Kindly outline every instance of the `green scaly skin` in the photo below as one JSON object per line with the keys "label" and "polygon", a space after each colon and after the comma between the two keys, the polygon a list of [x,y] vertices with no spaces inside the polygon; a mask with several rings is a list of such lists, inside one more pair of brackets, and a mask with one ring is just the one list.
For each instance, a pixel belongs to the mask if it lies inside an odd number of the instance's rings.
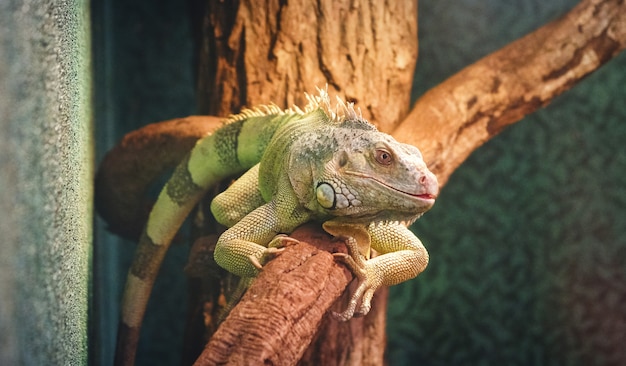
{"label": "green scaly skin", "polygon": [[[304,111],[295,108],[283,111],[274,106],[266,106],[231,117],[228,123],[211,135],[199,140],[186,159],[179,165],[159,196],[153,208],[138,247],[137,254],[129,272],[123,298],[116,364],[133,364],[142,320],[153,283],[163,258],[172,239],[186,217],[208,189],[226,177],[245,172],[234,184],[212,201],[211,209],[218,222],[230,227],[219,239],[215,251],[215,260],[220,266],[237,275],[248,278],[255,278],[266,262],[281,251],[281,246],[292,239],[285,237],[301,224],[313,220],[325,222],[324,227],[330,234],[345,237],[350,255],[339,255],[361,282],[346,311],[336,315],[338,319],[345,320],[368,313],[373,293],[381,286],[389,286],[413,278],[423,271],[428,262],[428,254],[420,241],[406,227],[433,206],[438,190],[437,179],[427,168],[418,149],[410,145],[399,143],[390,136],[381,132],[355,112],[352,105],[339,101],[336,108],[332,110],[327,92],[320,90],[320,97],[309,96],[309,104]],[[379,255],[370,259],[368,252],[358,249],[366,240]]]}

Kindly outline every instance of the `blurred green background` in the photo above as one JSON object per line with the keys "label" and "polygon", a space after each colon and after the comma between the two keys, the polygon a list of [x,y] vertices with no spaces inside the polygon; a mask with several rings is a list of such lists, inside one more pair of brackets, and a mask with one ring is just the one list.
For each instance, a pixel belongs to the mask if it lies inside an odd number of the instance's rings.
{"label": "blurred green background", "polygon": [[[545,108],[514,125],[475,152],[451,178],[434,208],[413,226],[432,256],[428,269],[419,278],[392,288],[388,319],[388,361],[394,365],[626,365],[626,185],[626,54],[622,54]],[[98,159],[127,132],[152,122],[194,114],[195,104],[189,12],[184,1],[162,0],[149,2],[93,1],[93,16],[97,153]],[[578,1],[554,0],[479,1],[423,0],[419,4],[419,55],[414,88],[414,99],[465,66],[569,11]],[[185,308],[185,279],[181,271],[188,249],[180,245],[170,252],[156,288],[157,300],[151,302],[140,349],[138,364],[178,364]],[[97,315],[94,338],[96,360],[106,365],[111,361],[120,292],[135,246],[105,233],[100,222],[96,237],[94,290]]]}

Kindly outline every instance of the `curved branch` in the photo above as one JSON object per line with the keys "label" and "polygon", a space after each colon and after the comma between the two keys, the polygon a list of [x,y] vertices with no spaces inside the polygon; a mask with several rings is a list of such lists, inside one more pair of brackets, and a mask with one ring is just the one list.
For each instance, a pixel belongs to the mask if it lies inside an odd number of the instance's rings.
{"label": "curved branch", "polygon": [[563,17],[544,26],[532,33],[467,67],[423,95],[417,102],[408,116],[392,134],[399,140],[419,146],[429,166],[438,177],[442,187],[453,171],[477,148],[500,132],[505,127],[518,121],[528,114],[546,105],[555,97],[574,86],[580,80],[608,61],[626,47],[626,2],[619,0],[584,0]]}

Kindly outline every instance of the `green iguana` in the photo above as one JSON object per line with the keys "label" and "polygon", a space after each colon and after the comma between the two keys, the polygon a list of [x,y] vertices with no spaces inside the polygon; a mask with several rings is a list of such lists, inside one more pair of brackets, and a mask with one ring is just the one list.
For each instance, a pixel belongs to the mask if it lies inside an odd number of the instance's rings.
{"label": "green iguana", "polygon": [[230,117],[226,124],[198,142],[185,159],[178,166],[157,199],[140,240],[135,259],[130,269],[124,292],[116,364],[133,363],[139,331],[151,289],[167,248],[188,214],[210,187],[227,177],[247,171],[225,191],[212,200],[211,210],[218,222],[230,227],[218,240],[214,254],[217,264],[243,278],[255,278],[266,262],[282,251],[282,246],[293,239],[286,236],[298,226],[312,220],[323,222],[326,230],[333,234],[346,232],[342,227],[359,226],[370,236],[371,246],[379,255],[370,259],[367,253],[360,252],[356,240],[346,237],[349,255],[338,255],[362,282],[351,298],[348,309],[336,317],[346,321],[356,314],[364,315],[369,311],[371,298],[377,288],[396,284],[413,278],[423,271],[428,262],[428,255],[420,240],[406,227],[433,206],[438,190],[437,178],[428,170],[417,147],[397,142],[389,135],[379,132],[357,112],[351,103],[346,104],[339,99],[335,108],[331,107],[328,93],[321,89],[318,96],[307,95],[309,102],[304,110],[294,107],[284,111],[274,105],[264,106]]}

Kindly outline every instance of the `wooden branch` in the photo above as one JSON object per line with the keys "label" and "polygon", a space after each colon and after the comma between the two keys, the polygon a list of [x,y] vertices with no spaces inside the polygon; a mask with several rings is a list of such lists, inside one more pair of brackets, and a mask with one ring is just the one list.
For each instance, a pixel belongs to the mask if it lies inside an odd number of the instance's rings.
{"label": "wooden branch", "polygon": [[[299,244],[287,247],[286,251],[268,263],[261,274],[215,333],[196,362],[196,366],[223,364],[236,365],[274,364],[287,365],[341,365],[346,363],[362,365],[383,365],[385,345],[384,333],[378,330],[385,327],[387,292],[386,287],[377,291],[372,302],[372,310],[364,317],[344,322],[333,319],[329,312],[342,312],[348,305],[351,295],[356,290],[357,282],[350,282],[354,276],[342,265],[335,261],[331,253],[347,252],[344,243],[335,239],[323,232],[319,224],[310,223],[298,228],[289,236],[301,240]],[[342,342],[350,338],[349,346]],[[360,334],[356,339],[353,334]]]}
{"label": "wooden branch", "polygon": [[626,3],[621,0],[584,0],[567,14],[532,33],[471,65],[429,91],[418,100],[411,112],[393,134],[399,140],[416,145],[421,149],[429,166],[438,177],[441,187],[445,184],[449,176],[467,157],[471,152],[493,137],[504,128],[550,102],[556,96],[569,89],[587,75],[598,68],[626,47]]}
{"label": "wooden branch", "polygon": [[298,362],[312,340],[326,312],[344,291],[353,276],[347,269],[333,260],[332,252],[346,252],[344,244],[319,231],[319,225],[309,224],[298,229],[291,236],[297,239],[306,240],[315,246],[303,242],[286,248],[286,252],[269,262],[239,303],[232,311],[211,339],[195,365],[231,364],[236,365],[254,365],[269,364],[292,365]]}

